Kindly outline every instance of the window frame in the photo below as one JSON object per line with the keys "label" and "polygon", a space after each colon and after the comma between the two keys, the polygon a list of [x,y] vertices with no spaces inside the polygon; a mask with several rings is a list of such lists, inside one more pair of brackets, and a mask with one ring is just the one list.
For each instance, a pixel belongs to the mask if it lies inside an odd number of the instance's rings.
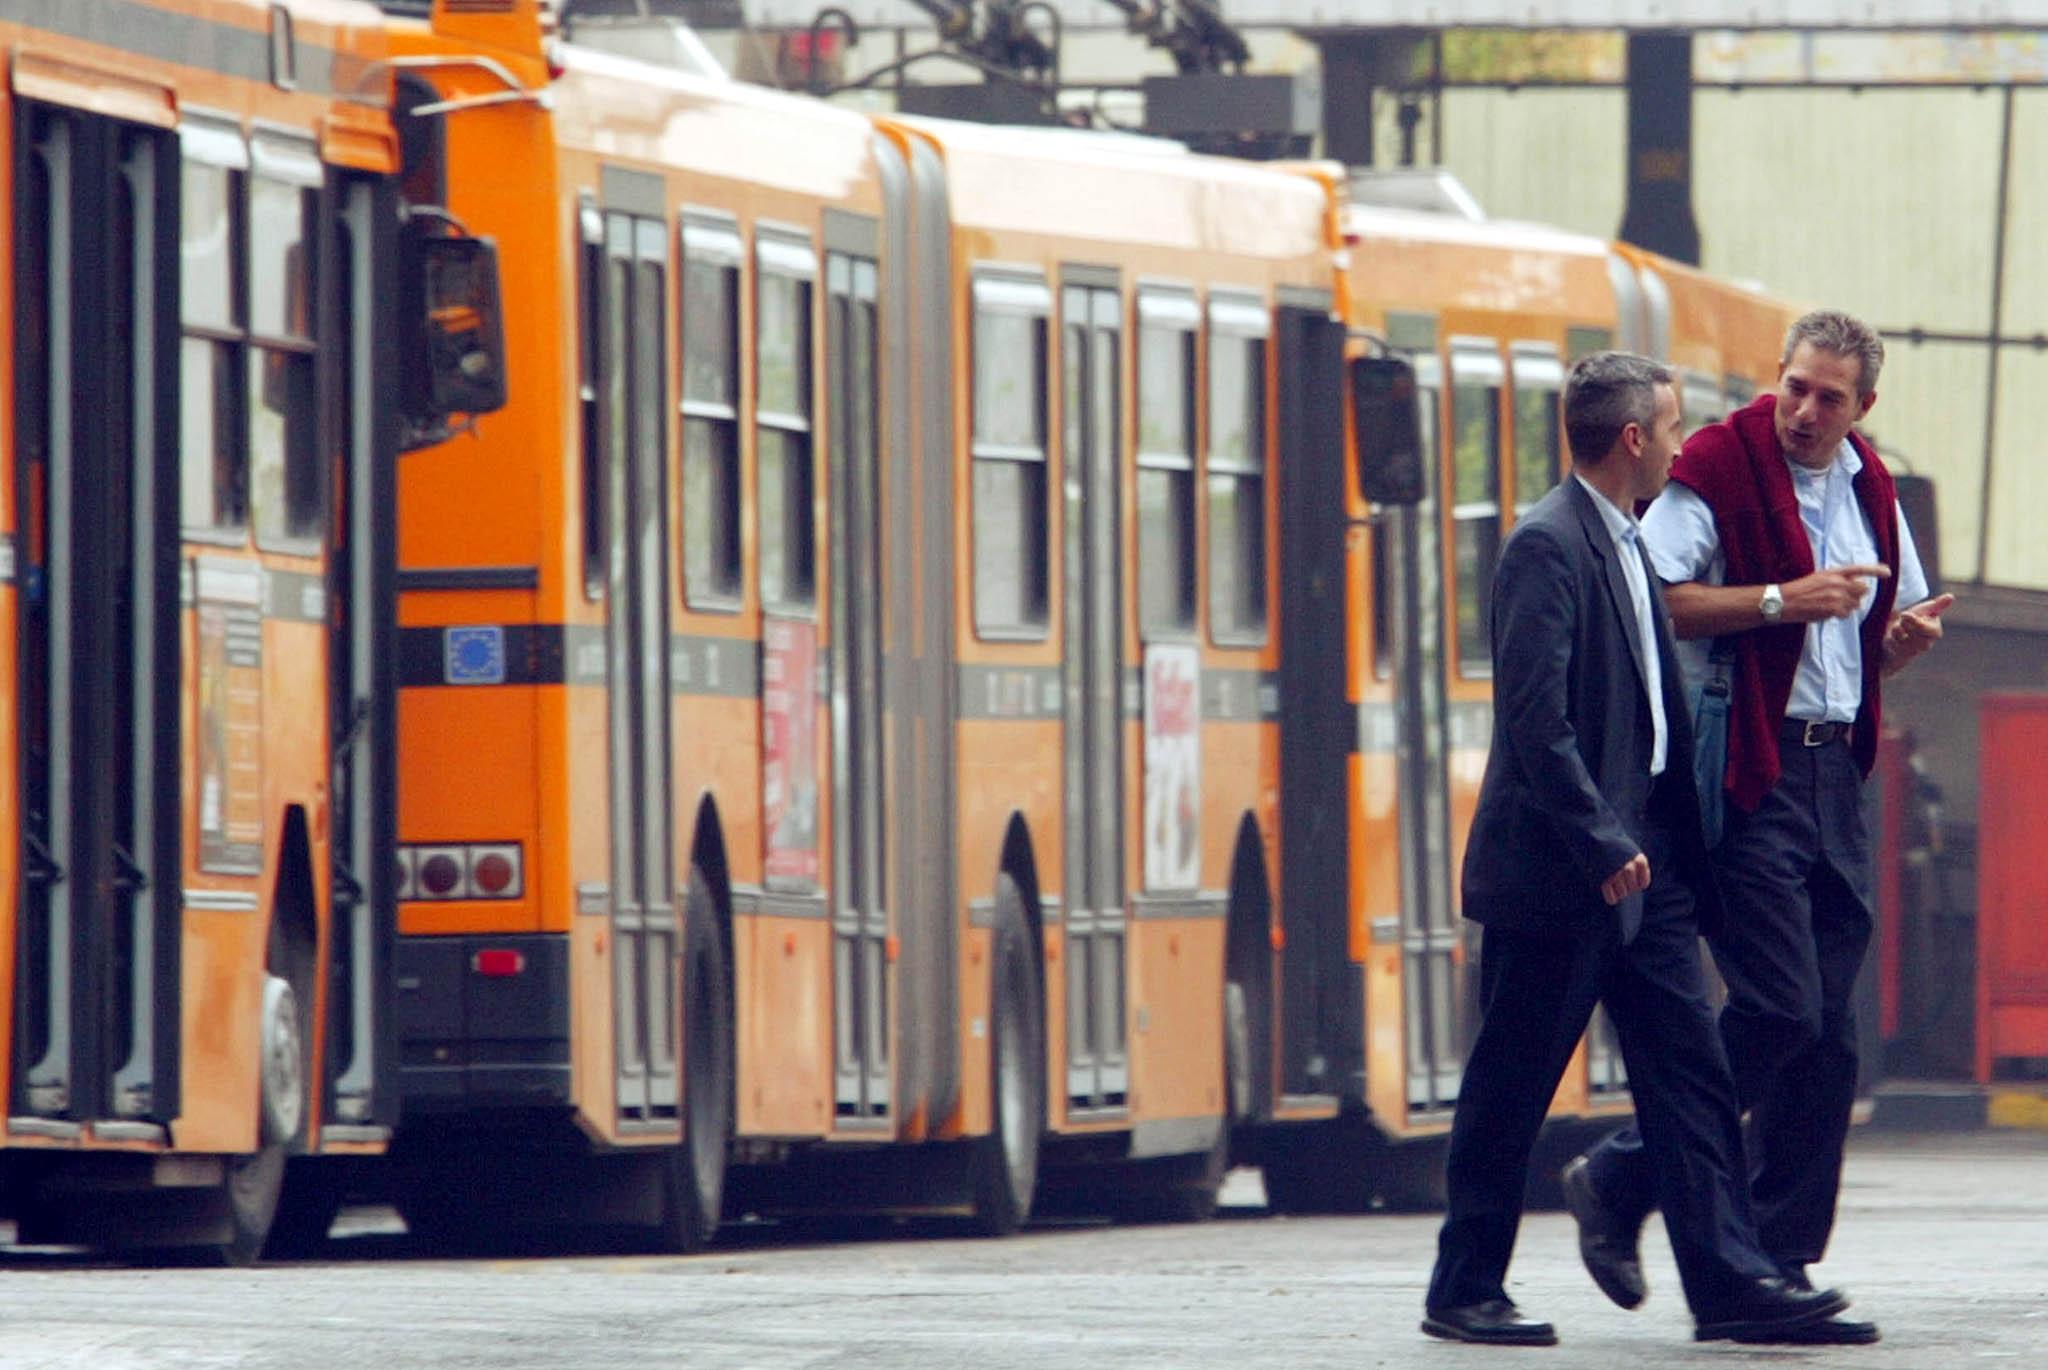
{"label": "window frame", "polygon": [[[1135,299],[1136,324],[1131,330],[1134,439],[1132,511],[1137,558],[1134,597],[1141,642],[1199,643],[1204,609],[1200,569],[1202,525],[1198,484],[1200,475],[1202,358],[1200,354],[1203,314],[1191,284],[1140,282]],[[1156,572],[1156,560],[1145,554],[1146,511],[1141,487],[1148,472],[1165,474],[1184,523],[1180,535],[1180,617],[1168,622],[1152,618],[1147,588]],[[1185,359],[1178,389],[1184,397],[1184,452],[1171,452],[1145,446],[1146,351],[1149,335],[1162,330],[1179,335]]]}
{"label": "window frame", "polygon": [[[821,286],[820,259],[810,236],[798,226],[762,222],[755,225],[752,284],[754,389],[751,410],[755,458],[755,575],[763,612],[778,617],[815,621],[818,615],[820,583],[816,507],[818,489],[817,388],[818,298]],[[770,547],[766,520],[769,503],[766,494],[770,463],[764,435],[773,432],[800,446],[807,506],[791,521],[792,511],[784,507],[785,532],[798,532],[800,553],[784,567],[797,576],[797,594],[785,589],[770,597],[768,570]],[[766,408],[763,399],[763,293],[772,281],[787,282],[798,288],[798,308],[793,317],[802,333],[792,354],[799,371],[793,397],[802,412]],[[787,467],[774,473],[779,478],[789,475]]]}
{"label": "window frame", "polygon": [[[188,342],[206,342],[216,359],[223,349],[230,355],[224,387],[218,369],[211,373],[217,403],[224,401],[229,414],[215,413],[215,433],[227,430],[240,504],[238,520],[225,522],[220,519],[221,491],[217,476],[208,483],[214,511],[205,523],[187,518],[185,420],[181,405],[179,452],[179,522],[182,541],[242,549],[252,544],[255,521],[248,441],[247,359],[250,349],[247,321],[247,182],[253,163],[249,146],[238,121],[228,114],[187,108],[179,121],[180,237],[179,383],[181,396],[185,389],[184,357]],[[186,200],[184,176],[188,165],[205,166],[226,174],[224,204],[227,215],[226,279],[228,318],[225,322],[191,322],[186,311],[182,250]]]}
{"label": "window frame", "polygon": [[[1566,371],[1559,350],[1549,343],[1517,342],[1511,346],[1509,377],[1513,421],[1512,506],[1514,517],[1518,521],[1533,504],[1564,478],[1568,464],[1562,429],[1562,396]],[[1525,498],[1521,483],[1526,468],[1523,450],[1523,398],[1547,394],[1550,402],[1549,445],[1549,480],[1543,490]]]}
{"label": "window frame", "polygon": [[[744,483],[745,355],[744,315],[753,286],[747,267],[749,255],[736,217],[687,205],[677,217],[678,263],[675,280],[680,372],[677,406],[679,420],[678,489],[681,504],[678,531],[679,572],[684,608],[693,612],[736,614],[744,608],[747,590]],[[691,267],[707,266],[724,273],[731,306],[722,335],[727,399],[719,402],[691,395],[692,349]],[[692,433],[707,425],[726,440],[716,452],[725,469],[719,473],[723,507],[715,515],[725,523],[728,535],[715,542],[711,553],[724,574],[714,586],[699,586],[692,575],[693,513],[689,506],[693,454]]]}
{"label": "window frame", "polygon": [[[1493,575],[1501,546],[1503,456],[1501,406],[1509,378],[1498,341],[1476,337],[1454,337],[1449,342],[1445,390],[1450,399],[1447,472],[1452,596],[1449,639],[1460,680],[1491,680],[1493,673],[1490,613]],[[1460,502],[1458,498],[1461,444],[1458,392],[1475,384],[1488,393],[1492,441],[1484,469],[1490,474],[1492,499]],[[1465,578],[1459,563],[1459,525],[1489,522],[1492,526],[1491,554],[1475,559],[1472,606],[1478,633],[1486,646],[1483,659],[1468,659],[1465,640],[1464,602]]]}
{"label": "window frame", "polygon": [[[1036,642],[1049,638],[1052,619],[1050,397],[1053,294],[1045,274],[1035,269],[1010,267],[977,267],[972,277],[969,295],[969,530],[970,599],[975,636],[990,642]],[[1031,366],[1035,382],[1028,392],[1037,441],[1035,446],[986,441],[981,435],[980,368],[984,361],[981,322],[987,314],[1023,318],[1030,323]],[[1007,620],[985,617],[981,556],[985,514],[979,489],[979,473],[995,464],[1037,472],[1036,510],[1020,502],[1015,514],[1020,567],[1027,575],[1021,592],[1021,614]]]}
{"label": "window frame", "polygon": [[1683,411],[1682,431],[1686,439],[1699,429],[1726,416],[1725,412],[1713,413],[1711,417],[1700,411],[1702,406],[1711,406],[1711,410],[1720,410],[1724,398],[1721,380],[1712,375],[1692,367],[1677,367],[1677,388]]}
{"label": "window frame", "polygon": [[[1244,486],[1255,483],[1258,494],[1250,525],[1257,530],[1257,557],[1239,563],[1236,584],[1253,583],[1257,589],[1243,601],[1256,609],[1251,623],[1224,612],[1219,595],[1224,582],[1217,574],[1218,559],[1225,555],[1241,556],[1243,549],[1224,549],[1216,542],[1216,519],[1202,521],[1208,572],[1208,623],[1210,643],[1222,647],[1257,648],[1267,645],[1271,635],[1272,547],[1269,518],[1272,497],[1269,441],[1272,319],[1265,300],[1255,293],[1212,289],[1207,308],[1208,340],[1203,379],[1207,418],[1202,434],[1203,468],[1198,482],[1204,495],[1213,502],[1218,480],[1231,482],[1233,506],[1240,529],[1245,526]],[[1220,457],[1216,445],[1216,351],[1219,338],[1246,344],[1254,366],[1249,371],[1247,437],[1254,454],[1245,458]]]}
{"label": "window frame", "polygon": [[[243,395],[243,435],[249,510],[248,528],[258,549],[291,555],[317,556],[327,540],[329,507],[322,453],[325,448],[320,421],[319,271],[320,237],[326,177],[316,144],[302,134],[257,124],[248,138],[251,166],[243,181],[243,327],[250,370],[268,354],[302,357],[310,371],[309,411],[297,419],[307,446],[297,457],[304,466],[298,481],[312,496],[310,528],[295,527],[291,520],[294,464],[292,415],[286,414],[279,492],[284,504],[284,532],[268,531],[257,479],[256,440],[257,396],[247,387]],[[296,188],[303,216],[299,259],[306,319],[304,336],[262,330],[255,316],[257,264],[255,204],[259,185]],[[290,274],[282,283],[289,294]]]}

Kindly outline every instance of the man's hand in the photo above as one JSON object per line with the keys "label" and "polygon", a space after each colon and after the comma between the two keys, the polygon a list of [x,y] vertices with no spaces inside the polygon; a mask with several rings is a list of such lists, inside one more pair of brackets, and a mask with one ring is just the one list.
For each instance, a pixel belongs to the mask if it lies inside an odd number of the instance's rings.
{"label": "man's hand", "polygon": [[1954,603],[1953,594],[1942,594],[1893,615],[1887,627],[1883,648],[1883,672],[1887,675],[1896,673],[1928,650],[1945,632],[1938,616]]}
{"label": "man's hand", "polygon": [[1780,622],[1809,623],[1848,617],[1859,610],[1871,579],[1890,577],[1889,567],[1881,565],[1848,565],[1818,571],[1782,586],[1783,606]]}
{"label": "man's hand", "polygon": [[1646,856],[1639,853],[1602,883],[1601,894],[1608,906],[1617,905],[1623,898],[1647,889],[1651,880],[1650,867]]}

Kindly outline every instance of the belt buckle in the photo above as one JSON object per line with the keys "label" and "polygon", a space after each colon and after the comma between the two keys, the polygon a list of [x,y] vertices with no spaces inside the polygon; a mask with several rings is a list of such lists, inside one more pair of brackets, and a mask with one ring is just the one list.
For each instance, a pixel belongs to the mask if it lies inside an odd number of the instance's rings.
{"label": "belt buckle", "polygon": [[1827,732],[1836,725],[1824,720],[1805,720],[1803,726],[1802,742],[1804,747],[1811,749],[1824,745],[1830,738]]}

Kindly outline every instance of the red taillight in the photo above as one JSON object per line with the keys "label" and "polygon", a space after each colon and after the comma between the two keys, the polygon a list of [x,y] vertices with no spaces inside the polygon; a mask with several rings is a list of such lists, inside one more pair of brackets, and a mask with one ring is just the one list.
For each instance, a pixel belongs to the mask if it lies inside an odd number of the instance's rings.
{"label": "red taillight", "polygon": [[462,877],[461,863],[453,856],[446,853],[437,853],[422,861],[419,871],[419,879],[422,886],[430,895],[439,897],[448,895],[455,889]]}
{"label": "red taillight", "polygon": [[491,852],[480,857],[473,867],[472,878],[479,891],[486,895],[497,895],[506,891],[511,885],[515,871],[512,862],[502,854]]}
{"label": "red taillight", "polygon": [[398,851],[398,898],[408,901],[470,900],[511,900],[525,897],[523,849],[519,843],[401,846]]}
{"label": "red taillight", "polygon": [[523,973],[526,963],[522,952],[511,949],[487,949],[476,952],[473,958],[473,968],[477,974],[488,977],[512,977]]}

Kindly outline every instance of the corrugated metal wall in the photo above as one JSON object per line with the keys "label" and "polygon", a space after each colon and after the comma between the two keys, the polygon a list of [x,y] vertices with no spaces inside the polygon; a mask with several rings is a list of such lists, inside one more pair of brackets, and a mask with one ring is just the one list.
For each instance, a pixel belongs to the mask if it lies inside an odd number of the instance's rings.
{"label": "corrugated metal wall", "polygon": [[[1700,90],[1694,105],[1695,203],[1707,269],[1758,282],[1797,301],[1843,307],[1881,326],[1982,334],[1990,327],[2003,90],[1778,91]],[[1974,578],[1982,546],[1991,583],[2048,590],[2048,484],[2041,481],[2039,451],[2048,428],[2048,351],[2010,347],[2003,351],[1988,527],[1980,527],[1989,349],[1978,344],[1911,343],[1895,335],[1869,430],[1939,484],[1944,570],[1953,578]],[[1462,90],[1444,94],[1443,160],[1496,217],[1537,219],[1608,237],[1616,231],[1623,205],[1624,97],[1618,90]],[[2002,331],[2009,336],[2048,330],[2048,90],[2016,93]]]}

